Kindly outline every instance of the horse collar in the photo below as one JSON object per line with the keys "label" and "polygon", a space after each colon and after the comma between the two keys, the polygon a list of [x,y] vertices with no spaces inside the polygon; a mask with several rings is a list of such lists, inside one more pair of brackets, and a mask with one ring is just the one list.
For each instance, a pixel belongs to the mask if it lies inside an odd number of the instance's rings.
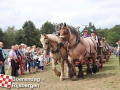
{"label": "horse collar", "polygon": [[55,50],[52,49],[51,52],[54,53],[58,53],[60,50],[60,45],[57,45],[57,49]]}
{"label": "horse collar", "polygon": [[68,48],[70,49],[74,47],[80,42],[80,38],[78,34],[76,37],[76,41],[74,45],[72,46],[69,45]]}

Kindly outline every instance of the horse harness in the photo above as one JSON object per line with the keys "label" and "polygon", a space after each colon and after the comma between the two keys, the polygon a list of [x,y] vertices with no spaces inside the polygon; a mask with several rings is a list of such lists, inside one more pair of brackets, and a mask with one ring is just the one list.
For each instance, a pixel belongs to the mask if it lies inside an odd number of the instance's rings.
{"label": "horse harness", "polygon": [[61,47],[58,43],[57,45],[57,49],[55,50],[51,49],[51,51],[50,49],[50,45],[52,48],[51,42],[52,41],[47,38],[43,38],[46,39],[47,39],[49,40],[45,43],[49,45],[48,46],[47,50],[49,51],[49,50],[52,52],[50,53],[54,53],[52,54],[60,52],[60,54],[63,60],[67,60],[68,56],[68,51],[66,51],[66,56],[63,56],[60,49]]}
{"label": "horse harness", "polygon": [[[76,45],[77,47],[77,45],[80,41],[80,39],[79,32],[76,37],[76,41],[74,45],[72,46],[70,46],[69,42],[68,45],[68,49],[74,48]],[[64,44],[65,44],[65,43],[64,42]]]}

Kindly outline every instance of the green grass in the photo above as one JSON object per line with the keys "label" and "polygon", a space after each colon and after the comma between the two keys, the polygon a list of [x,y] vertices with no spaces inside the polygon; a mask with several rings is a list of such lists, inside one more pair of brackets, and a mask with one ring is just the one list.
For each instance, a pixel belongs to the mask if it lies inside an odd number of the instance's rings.
{"label": "green grass", "polygon": [[[41,78],[40,87],[41,88],[36,88],[33,90],[120,90],[120,67],[118,63],[118,58],[113,55],[110,58],[109,62],[106,62],[103,67],[97,74],[93,74],[91,77],[91,75],[87,76],[85,75],[84,79],[79,80],[75,81],[71,81],[70,79],[62,80],[64,81],[59,81],[59,77],[56,76],[52,70],[51,66],[45,66],[45,70],[44,72],[40,71],[34,74],[29,74],[27,73],[26,75],[22,75],[21,77],[21,74],[18,78],[20,77],[24,78],[24,77],[26,78],[37,77]],[[23,89],[18,89],[21,90],[29,90],[29,88],[21,88]],[[11,88],[11,90],[18,90],[15,88]],[[57,66],[60,71],[60,65],[57,65]],[[1,88],[0,89],[1,90],[5,90],[7,89]],[[23,83],[25,83],[24,81]]]}

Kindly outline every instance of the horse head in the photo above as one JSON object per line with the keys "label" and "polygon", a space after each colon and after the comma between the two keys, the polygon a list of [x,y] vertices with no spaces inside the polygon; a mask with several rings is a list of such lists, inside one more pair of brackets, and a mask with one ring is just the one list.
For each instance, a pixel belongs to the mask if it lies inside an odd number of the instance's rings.
{"label": "horse head", "polygon": [[58,42],[60,45],[64,45],[64,44],[69,38],[69,29],[66,24],[65,22],[64,24],[59,26],[59,30],[58,34],[59,38]]}
{"label": "horse head", "polygon": [[48,55],[50,51],[50,40],[49,40],[47,35],[45,34],[41,34],[40,41],[42,43],[43,47],[44,53]]}

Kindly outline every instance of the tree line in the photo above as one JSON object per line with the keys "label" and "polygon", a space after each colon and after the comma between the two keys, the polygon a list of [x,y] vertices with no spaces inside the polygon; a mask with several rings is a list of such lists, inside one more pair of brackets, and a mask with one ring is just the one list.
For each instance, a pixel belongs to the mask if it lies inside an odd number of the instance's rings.
{"label": "tree line", "polygon": [[[18,44],[18,45],[22,43],[23,43],[29,46],[35,45],[39,47],[42,47],[42,45],[40,41],[40,34],[46,33],[47,34],[51,34],[57,31],[59,26],[59,24],[53,23],[46,21],[40,28],[36,28],[36,27],[32,21],[25,21],[25,22],[21,28],[21,29],[16,30],[14,26],[10,27],[8,27],[4,32],[1,27],[0,29],[0,42],[1,40],[4,44],[4,48],[10,48],[12,44],[13,45]],[[91,24],[91,21],[88,26],[89,27],[85,27],[84,29],[88,29],[90,34],[91,30],[95,30],[99,36],[104,37],[109,44],[109,45],[114,46],[116,46],[116,42],[117,42],[119,38],[120,40],[120,25],[116,25],[113,27],[109,29],[107,28],[101,29],[103,28],[95,28],[95,26]]]}

